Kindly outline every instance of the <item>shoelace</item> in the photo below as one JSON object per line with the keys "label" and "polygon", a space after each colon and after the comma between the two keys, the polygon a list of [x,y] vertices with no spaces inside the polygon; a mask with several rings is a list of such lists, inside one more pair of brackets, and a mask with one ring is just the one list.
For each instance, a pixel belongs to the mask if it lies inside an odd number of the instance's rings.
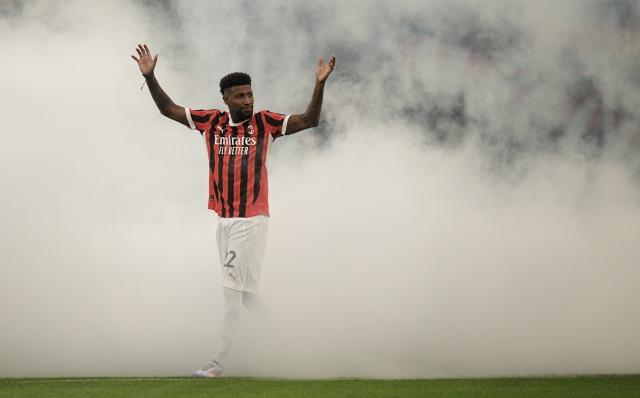
{"label": "shoelace", "polygon": [[205,371],[214,368],[215,366],[219,366],[219,364],[218,362],[214,360],[203,367],[202,370]]}

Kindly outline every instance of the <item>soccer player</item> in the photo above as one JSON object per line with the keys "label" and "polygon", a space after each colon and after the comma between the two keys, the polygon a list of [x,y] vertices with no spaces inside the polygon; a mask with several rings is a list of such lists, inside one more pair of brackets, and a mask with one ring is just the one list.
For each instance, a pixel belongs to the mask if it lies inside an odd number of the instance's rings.
{"label": "soccer player", "polygon": [[253,107],[254,101],[250,75],[239,72],[231,73],[220,80],[220,92],[229,112],[218,110],[193,110],[175,104],[160,86],[154,74],[158,56],[152,57],[148,47],[145,43],[136,48],[139,57],[131,56],[137,63],[156,105],[163,115],[201,133],[205,141],[209,159],[209,195],[208,208],[215,211],[218,215],[216,236],[223,277],[224,313],[218,348],[212,360],[199,370],[191,374],[195,377],[218,377],[222,375],[226,360],[239,325],[242,305],[251,310],[256,305],[261,269],[261,262],[265,248],[269,215],[266,159],[272,142],[280,137],[318,126],[322,105],[325,82],[335,66],[336,59],[333,55],[326,64],[320,58],[316,72],[316,81],[311,100],[304,114],[284,115],[264,110],[254,114]]}

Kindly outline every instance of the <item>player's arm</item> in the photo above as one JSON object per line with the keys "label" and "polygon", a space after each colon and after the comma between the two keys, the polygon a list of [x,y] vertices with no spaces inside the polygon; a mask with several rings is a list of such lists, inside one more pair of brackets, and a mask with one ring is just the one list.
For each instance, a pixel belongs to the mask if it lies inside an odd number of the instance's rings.
{"label": "player's arm", "polygon": [[329,61],[323,65],[323,58],[320,59],[316,73],[316,81],[312,97],[307,109],[304,114],[291,115],[288,120],[285,134],[290,135],[309,128],[318,126],[322,107],[324,89],[325,83],[329,75],[334,70],[336,59],[334,54]]}
{"label": "player's arm", "polygon": [[146,44],[140,45],[136,49],[139,59],[132,55],[132,57],[138,64],[140,70],[145,79],[151,95],[161,114],[188,127],[189,126],[184,107],[175,104],[163,90],[160,86],[154,75],[154,71],[158,57],[157,53],[153,59]]}

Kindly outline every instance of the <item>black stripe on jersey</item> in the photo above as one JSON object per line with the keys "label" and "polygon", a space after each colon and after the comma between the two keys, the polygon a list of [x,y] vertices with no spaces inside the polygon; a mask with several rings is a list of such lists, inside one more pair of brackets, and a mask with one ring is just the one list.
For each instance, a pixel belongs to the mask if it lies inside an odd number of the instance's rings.
{"label": "black stripe on jersey", "polygon": [[[236,217],[235,213],[234,204],[234,199],[235,161],[236,155],[232,145],[228,146],[230,151],[228,165],[228,194],[227,192],[228,200],[228,204],[230,217]],[[238,137],[238,126],[230,126],[232,133],[229,137]],[[232,142],[235,140],[231,140]]]}
{"label": "black stripe on jersey", "polygon": [[272,118],[266,113],[264,113],[265,119],[267,123],[268,124],[272,126],[278,127],[283,125],[284,120],[277,120]]}
{"label": "black stripe on jersey", "polygon": [[[222,185],[223,179],[224,154],[224,151],[219,151],[218,153],[217,162],[218,180],[222,186],[219,187],[220,193],[221,213],[222,211],[221,217],[226,218],[227,216],[224,198],[223,192],[225,187]],[[214,132],[217,126],[212,126],[212,132]]]}
{"label": "black stripe on jersey", "polygon": [[[196,122],[201,123],[205,123],[209,121],[212,115],[211,113],[207,113],[209,114],[201,115],[195,115],[191,114],[192,121],[195,123]],[[215,123],[212,123],[212,125],[215,125]]]}
{"label": "black stripe on jersey", "polygon": [[[198,123],[203,124],[201,123],[206,123],[211,119],[212,113],[207,113],[209,114],[201,115],[195,115],[191,114],[191,120],[195,123],[193,124]],[[202,133],[200,134],[204,134],[204,130],[197,129]],[[216,123],[212,123],[213,126]],[[221,113],[218,113],[218,117],[219,115]]]}
{"label": "black stripe on jersey", "polygon": [[[222,113],[218,113],[211,123],[211,128],[209,132],[209,155],[210,169],[212,173],[215,173],[216,162],[215,145],[215,140],[214,133]],[[220,191],[214,178],[213,184],[214,188],[214,196],[217,201],[221,200],[221,196]],[[218,164],[222,164],[219,161]]]}
{"label": "black stripe on jersey", "polygon": [[261,177],[262,163],[265,129],[262,118],[263,112],[259,112],[256,116],[256,124],[258,129],[256,139],[257,140],[255,161],[253,166],[254,168],[254,176],[253,199],[253,203],[255,204],[257,200],[260,190],[261,184]]}
{"label": "black stripe on jersey", "polygon": [[216,201],[216,202],[221,200],[219,189],[216,181],[214,179],[213,183],[214,193],[214,197]]}
{"label": "black stripe on jersey", "polygon": [[[248,184],[248,161],[249,155],[244,153],[245,144],[243,145],[241,151],[241,167],[240,194],[239,213],[239,217],[245,217],[246,215],[247,196]],[[247,135],[247,129],[249,125],[250,121],[248,121],[243,124],[243,135]]]}

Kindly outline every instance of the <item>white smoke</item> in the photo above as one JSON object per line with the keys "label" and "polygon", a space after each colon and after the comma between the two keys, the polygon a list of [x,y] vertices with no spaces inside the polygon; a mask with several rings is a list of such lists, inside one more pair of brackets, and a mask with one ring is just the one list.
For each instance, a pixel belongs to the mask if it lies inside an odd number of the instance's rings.
{"label": "white smoke", "polygon": [[326,87],[323,126],[275,142],[270,161],[271,225],[261,288],[269,312],[262,319],[245,315],[226,369],[228,375],[287,377],[415,377],[589,373],[637,373],[640,369],[638,268],[640,225],[638,178],[638,98],[637,2],[617,0],[580,2],[466,1],[326,2],[314,5],[303,2],[73,1],[0,1],[1,104],[0,168],[2,216],[0,262],[0,377],[185,375],[201,366],[213,354],[220,325],[222,299],[215,239],[215,215],[206,209],[207,155],[199,135],[159,115],[130,56],[139,42],[160,54],[156,76],[175,103],[192,108],[222,108],[216,84],[222,75],[238,70],[252,74],[257,108],[286,113],[303,113],[310,98],[317,59],[335,53],[339,62]]}

